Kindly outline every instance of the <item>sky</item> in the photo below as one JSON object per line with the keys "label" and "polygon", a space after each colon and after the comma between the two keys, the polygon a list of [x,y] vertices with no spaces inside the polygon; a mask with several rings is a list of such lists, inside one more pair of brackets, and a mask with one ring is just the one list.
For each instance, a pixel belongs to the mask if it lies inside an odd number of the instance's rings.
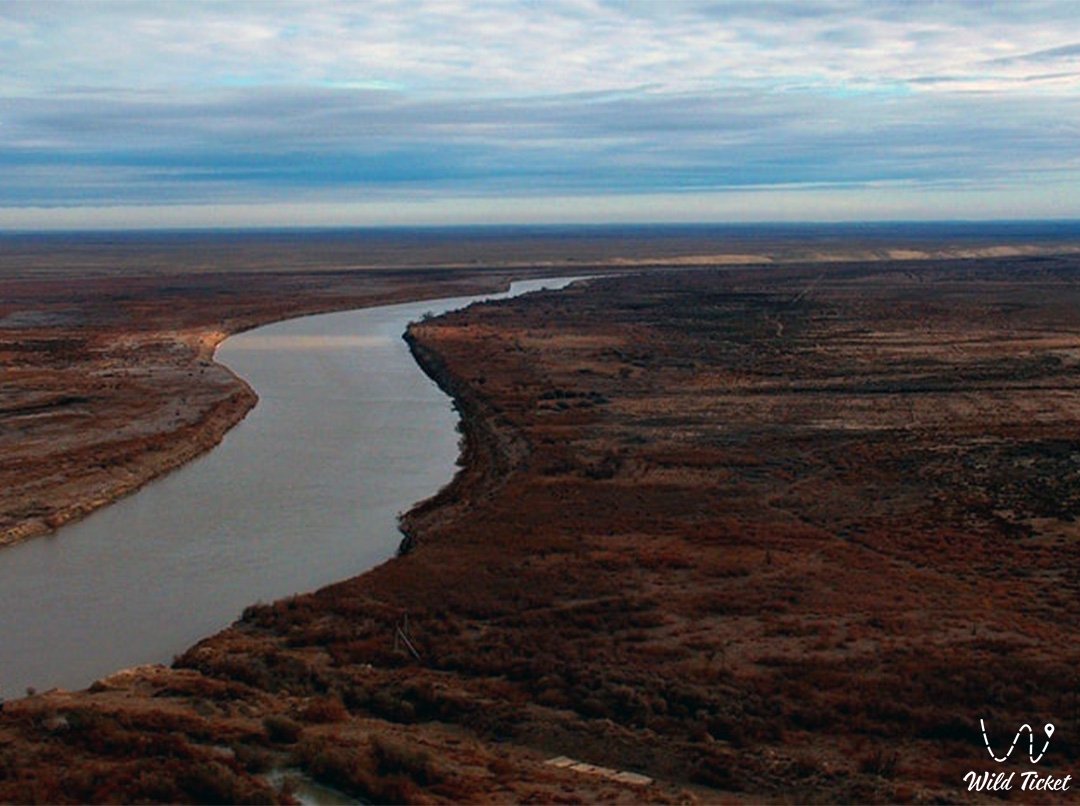
{"label": "sky", "polygon": [[1080,218],[1080,2],[1010,2],[649,0],[451,0],[338,3],[0,0],[0,228],[410,225]]}

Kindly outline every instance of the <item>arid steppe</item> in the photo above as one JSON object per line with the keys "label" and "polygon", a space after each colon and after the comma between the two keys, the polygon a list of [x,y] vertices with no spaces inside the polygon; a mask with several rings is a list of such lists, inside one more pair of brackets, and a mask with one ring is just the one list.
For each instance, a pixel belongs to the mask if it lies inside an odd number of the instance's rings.
{"label": "arid steppe", "polygon": [[[414,325],[407,338],[420,364],[458,401],[465,435],[465,468],[452,485],[405,516],[403,555],[362,576],[308,595],[250,608],[236,625],[186,651],[173,666],[128,670],[77,693],[50,691],[6,704],[0,719],[0,799],[17,801],[266,801],[291,797],[264,774],[283,767],[371,801],[615,800],[953,801],[988,797],[965,792],[963,774],[991,767],[978,731],[980,717],[1004,736],[1024,721],[1058,728],[1040,774],[1069,775],[1077,763],[1077,514],[1080,509],[1080,261],[1068,253],[971,259],[854,261],[650,271],[475,307]],[[79,286],[42,276],[3,283],[6,430],[4,515],[10,525],[59,523],[103,484],[139,481],[122,457],[174,465],[211,443],[254,402],[244,385],[210,361],[210,348],[226,333],[298,313],[349,307],[504,283],[511,269],[323,269],[234,275],[193,272],[178,280],[147,275],[137,282],[106,273]],[[418,658],[395,648],[394,629],[406,618]],[[598,765],[592,769],[547,763],[558,756]],[[78,323],[93,311],[92,332]]]}

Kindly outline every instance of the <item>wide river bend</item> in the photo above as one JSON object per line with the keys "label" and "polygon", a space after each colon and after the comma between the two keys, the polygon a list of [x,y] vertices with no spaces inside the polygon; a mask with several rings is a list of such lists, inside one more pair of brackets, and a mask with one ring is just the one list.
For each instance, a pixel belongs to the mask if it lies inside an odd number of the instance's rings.
{"label": "wide river bend", "polygon": [[215,356],[256,389],[260,403],[214,450],[137,492],[53,534],[0,550],[0,697],[22,696],[27,686],[81,688],[119,668],[164,661],[235,620],[246,605],[309,590],[362,573],[392,556],[400,542],[396,516],[435,492],[452,478],[459,454],[457,420],[449,398],[418,368],[401,337],[408,322],[487,299],[564,286],[573,278],[516,282],[506,294],[423,301],[287,320],[228,338]]}

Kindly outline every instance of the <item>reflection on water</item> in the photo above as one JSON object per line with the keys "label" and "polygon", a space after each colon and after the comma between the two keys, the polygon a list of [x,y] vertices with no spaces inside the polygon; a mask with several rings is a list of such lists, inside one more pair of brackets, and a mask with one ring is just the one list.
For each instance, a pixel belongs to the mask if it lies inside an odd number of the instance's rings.
{"label": "reflection on water", "polygon": [[[430,311],[441,313],[479,298],[461,298],[398,305],[290,320],[231,337],[219,349],[218,358],[251,384],[261,397],[258,405],[211,453],[58,533],[0,550],[0,697],[19,696],[27,686],[79,688],[119,668],[150,662],[166,662],[199,639],[231,623],[249,603],[271,600],[353,576],[391,557],[399,544],[396,516],[449,481],[456,467],[458,436],[449,399],[418,369],[401,337],[407,323]],[[510,293],[565,285],[569,280],[515,283]]]}
{"label": "reflection on water", "polygon": [[264,334],[260,329],[244,335],[243,347],[244,351],[263,350],[325,350],[329,348],[371,347],[389,344],[394,341],[395,337],[387,335],[335,334]]}

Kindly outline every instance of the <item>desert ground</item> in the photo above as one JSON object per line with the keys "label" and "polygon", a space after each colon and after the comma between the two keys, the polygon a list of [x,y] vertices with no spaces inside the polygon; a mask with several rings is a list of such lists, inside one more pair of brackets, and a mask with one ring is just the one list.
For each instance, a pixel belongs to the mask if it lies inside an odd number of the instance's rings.
{"label": "desert ground", "polygon": [[[958,257],[949,248],[802,262],[791,251],[685,247],[682,253],[509,261],[503,249],[440,266],[339,264],[344,247],[298,268],[248,250],[242,271],[169,268],[171,257],[135,276],[121,258],[88,272],[101,253],[72,251],[63,271],[31,245],[4,258],[31,268],[2,275],[0,350],[4,364],[3,528],[17,538],[54,526],[211,446],[254,402],[250,389],[210,360],[212,346],[226,334],[285,316],[491,287],[526,273],[650,267],[638,275],[595,279],[568,290],[485,304],[414,325],[407,336],[418,362],[458,402],[465,435],[465,468],[449,487],[405,516],[402,554],[368,573],[307,595],[249,608],[237,624],[189,649],[171,666],[125,670],[80,692],[51,691],[6,703],[0,717],[0,799],[11,801],[284,801],[293,797],[269,772],[287,769],[356,797],[377,801],[685,801],[950,802],[991,798],[964,790],[965,772],[992,768],[978,731],[980,717],[1003,735],[1023,723],[1057,725],[1039,774],[1065,776],[1076,768],[1080,474],[1080,258],[1065,249],[996,248]],[[718,256],[760,254],[774,265],[726,266]],[[407,618],[413,653],[394,637]],[[1069,797],[1043,791],[1022,795],[1026,802]]]}

